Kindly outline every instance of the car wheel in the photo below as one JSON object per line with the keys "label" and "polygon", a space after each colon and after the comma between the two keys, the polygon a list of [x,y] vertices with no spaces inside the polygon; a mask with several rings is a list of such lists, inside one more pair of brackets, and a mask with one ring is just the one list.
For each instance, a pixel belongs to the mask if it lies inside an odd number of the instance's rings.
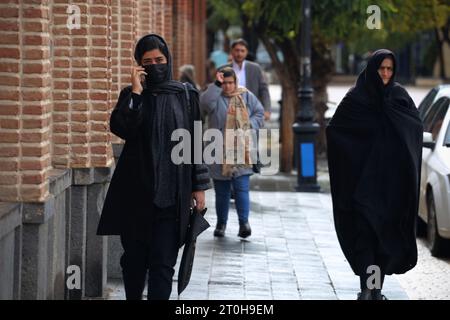
{"label": "car wheel", "polygon": [[445,240],[438,233],[438,229],[436,215],[436,211],[434,198],[431,192],[430,192],[427,203],[428,211],[427,234],[429,248],[431,252],[432,256],[439,257],[444,253]]}

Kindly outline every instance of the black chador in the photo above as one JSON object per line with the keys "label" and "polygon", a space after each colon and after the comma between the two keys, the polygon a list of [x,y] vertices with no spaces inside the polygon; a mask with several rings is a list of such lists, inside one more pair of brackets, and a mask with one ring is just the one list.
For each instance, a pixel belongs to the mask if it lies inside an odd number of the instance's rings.
{"label": "black chador", "polygon": [[[327,129],[328,158],[335,226],[340,245],[355,274],[361,276],[362,285],[364,289],[368,266],[375,265],[380,268],[382,277],[386,274],[402,274],[414,267],[417,261],[417,250],[415,236],[415,225],[418,210],[423,127],[418,112],[411,98],[403,87],[394,81],[396,61],[393,52],[382,49],[373,53],[364,71],[360,74],[354,87],[349,91],[340,104]],[[393,59],[393,76],[385,86],[378,72],[379,67],[385,58]]]}

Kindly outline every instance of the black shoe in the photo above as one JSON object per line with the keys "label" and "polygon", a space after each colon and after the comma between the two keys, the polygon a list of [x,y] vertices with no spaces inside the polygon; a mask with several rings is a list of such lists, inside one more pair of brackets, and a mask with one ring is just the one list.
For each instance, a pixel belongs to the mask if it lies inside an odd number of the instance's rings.
{"label": "black shoe", "polygon": [[214,231],[214,236],[217,237],[224,237],[225,235],[226,224],[218,224],[217,223],[216,228]]}
{"label": "black shoe", "polygon": [[372,290],[368,289],[363,289],[362,292],[358,293],[357,298],[357,300],[373,300],[372,295]]}
{"label": "black shoe", "polygon": [[372,297],[373,300],[388,300],[381,292],[381,290],[373,290]]}
{"label": "black shoe", "polygon": [[242,238],[246,238],[251,235],[251,230],[250,226],[248,222],[245,222],[247,223],[240,224],[238,236]]}

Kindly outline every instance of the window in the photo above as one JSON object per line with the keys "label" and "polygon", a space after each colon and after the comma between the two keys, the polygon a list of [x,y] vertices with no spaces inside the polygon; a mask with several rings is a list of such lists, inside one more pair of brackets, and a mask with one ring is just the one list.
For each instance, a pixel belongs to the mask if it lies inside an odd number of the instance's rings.
{"label": "window", "polygon": [[450,147],[450,121],[447,128],[445,139],[444,137],[444,142],[443,144],[448,147]]}
{"label": "window", "polygon": [[419,106],[418,108],[421,119],[424,119],[428,110],[429,110],[437,94],[438,90],[435,88],[433,88],[426,96],[422,101]]}
{"label": "window", "polygon": [[433,104],[425,118],[424,123],[424,131],[432,133],[433,139],[435,141],[440,133],[443,121],[448,110],[450,102],[450,99],[446,97],[441,98]]}

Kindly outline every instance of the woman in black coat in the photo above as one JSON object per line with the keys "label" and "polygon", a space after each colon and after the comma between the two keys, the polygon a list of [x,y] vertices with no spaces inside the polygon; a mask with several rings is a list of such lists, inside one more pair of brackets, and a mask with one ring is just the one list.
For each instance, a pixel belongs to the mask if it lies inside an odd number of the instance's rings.
{"label": "woman in black coat", "polygon": [[[127,299],[141,299],[148,273],[148,299],[169,299],[171,291],[173,274],[179,248],[184,244],[189,221],[191,201],[201,210],[204,206],[205,200],[204,190],[211,187],[207,166],[200,164],[193,164],[194,148],[193,129],[195,121],[200,121],[197,90],[191,86],[172,80],[172,59],[167,44],[161,36],[150,34],[139,40],[135,50],[135,58],[138,66],[132,68],[132,86],[124,88],[121,92],[116,106],[111,115],[110,124],[111,132],[126,141],[108,190],[97,232],[98,235],[120,235],[124,251],[121,261],[124,282]],[[173,130],[185,129],[191,134],[191,163],[175,164],[171,156],[172,150],[178,142],[170,141]],[[141,76],[145,76],[145,82],[141,82]]]}
{"label": "woman in black coat", "polygon": [[363,300],[386,299],[381,293],[384,275],[401,274],[413,268],[417,262],[417,250],[415,236],[415,226],[418,209],[423,127],[416,108],[411,98],[403,87],[394,81],[396,69],[396,57],[390,50],[381,49],[373,53],[366,67],[359,76],[355,86],[349,91],[340,104],[327,129],[328,158],[335,227],[341,247],[355,274],[360,276],[361,292],[357,298]]}

